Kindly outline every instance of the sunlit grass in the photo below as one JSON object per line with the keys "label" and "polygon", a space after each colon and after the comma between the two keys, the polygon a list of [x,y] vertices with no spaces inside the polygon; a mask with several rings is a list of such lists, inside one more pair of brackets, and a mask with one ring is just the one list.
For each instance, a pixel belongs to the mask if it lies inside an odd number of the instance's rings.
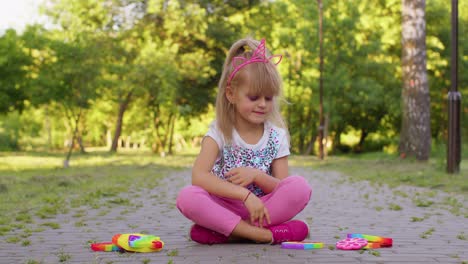
{"label": "sunlit grass", "polygon": [[[97,209],[104,215],[116,206],[121,210],[130,212],[142,205],[136,204],[125,195],[136,190],[155,188],[164,176],[176,170],[186,169],[191,167],[195,158],[195,153],[162,157],[147,151],[122,151],[112,154],[106,150],[98,149],[85,154],[73,154],[69,168],[62,168],[65,153],[40,153],[34,152],[0,153],[0,232],[0,236],[5,235],[14,230],[27,230],[39,220],[47,224],[37,225],[34,232],[39,232],[45,228],[60,228],[53,222],[57,214],[70,213],[78,217],[86,212],[83,208]],[[372,153],[370,154],[339,156],[330,156],[322,161],[313,156],[290,156],[290,166],[308,167],[314,170],[322,170],[339,171],[353,180],[367,180],[377,183],[384,183],[391,186],[408,185],[420,186],[468,195],[468,163],[466,158],[462,161],[460,173],[455,175],[446,174],[444,164],[438,157],[423,163],[413,160],[402,160],[395,156],[382,153]],[[421,207],[433,206],[431,196],[411,196],[415,205]],[[442,202],[455,213],[459,213],[463,206],[455,197]],[[76,225],[87,225],[77,218]],[[399,210],[396,204],[391,210]],[[395,194],[403,197],[407,194]],[[380,211],[385,208],[375,208]],[[22,243],[29,243],[25,239]],[[162,193],[160,198],[166,196]]]}
{"label": "sunlit grass", "polygon": [[136,190],[156,187],[159,183],[161,178],[172,171],[190,167],[194,159],[194,155],[184,155],[161,157],[148,152],[125,151],[115,154],[99,151],[94,151],[87,154],[73,154],[70,168],[61,167],[65,153],[1,153],[0,178],[0,212],[0,236],[6,234],[11,231],[26,228],[25,224],[32,224],[38,219],[52,219],[58,214],[66,213],[76,208],[78,213],[82,206],[90,208],[111,208],[117,206],[136,208],[141,205],[135,204],[123,195]]}
{"label": "sunlit grass", "polygon": [[368,153],[368,154],[337,156],[330,156],[322,160],[312,156],[292,156],[289,163],[293,166],[308,167],[317,170],[322,170],[339,171],[355,180],[367,180],[376,183],[388,184],[390,186],[407,185],[425,187],[463,194],[468,196],[468,158],[463,158],[460,167],[460,172],[456,174],[447,174],[443,157],[435,157],[426,162],[422,162],[411,159],[401,159],[397,156],[383,153]]}
{"label": "sunlit grass", "polygon": [[[193,153],[184,154],[175,156],[168,156],[164,158],[154,154],[150,151],[128,150],[122,150],[115,154],[101,148],[89,148],[87,154],[73,153],[70,162],[71,167],[95,166],[112,165],[143,165],[152,163],[156,164],[160,164],[164,166],[179,167],[189,166],[193,161],[194,157]],[[62,152],[49,153],[41,152],[4,152],[0,154],[0,171],[24,171],[32,169],[58,169],[62,168],[66,153]]]}

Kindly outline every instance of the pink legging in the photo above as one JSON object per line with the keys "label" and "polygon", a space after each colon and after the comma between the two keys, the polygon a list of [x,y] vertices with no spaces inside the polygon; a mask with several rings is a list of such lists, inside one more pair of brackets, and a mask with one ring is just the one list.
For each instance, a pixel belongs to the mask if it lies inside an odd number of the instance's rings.
{"label": "pink legging", "polygon": [[[196,186],[187,186],[181,190],[177,198],[177,206],[183,215],[197,224],[209,229],[216,231],[228,237],[241,220],[247,220],[249,217],[249,213],[242,201],[216,196],[209,193],[200,187]],[[289,176],[281,181],[275,189],[270,193],[260,198],[263,202],[269,213],[271,221],[271,225],[276,225],[287,221],[291,219],[304,209],[310,199],[312,191],[307,181],[302,176]],[[264,225],[267,226],[266,219]]]}

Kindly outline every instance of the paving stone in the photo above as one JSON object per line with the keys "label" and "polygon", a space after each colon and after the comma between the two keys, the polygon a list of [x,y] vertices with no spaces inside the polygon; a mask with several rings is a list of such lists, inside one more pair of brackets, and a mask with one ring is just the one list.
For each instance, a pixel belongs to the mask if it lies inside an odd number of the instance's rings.
{"label": "paving stone", "polygon": [[[222,263],[438,263],[468,263],[468,241],[463,236],[468,237],[468,219],[464,217],[468,209],[468,202],[465,197],[421,188],[400,186],[394,189],[366,182],[353,182],[340,173],[315,171],[303,168],[292,168],[292,172],[303,176],[309,181],[313,189],[311,203],[295,218],[305,220],[310,226],[310,240],[325,242],[325,248],[316,250],[286,250],[277,245],[235,244],[206,246],[197,244],[189,239],[188,232],[192,224],[179,213],[175,206],[175,198],[179,190],[190,182],[190,170],[175,171],[163,179],[159,186],[147,192],[145,196],[138,196],[135,191],[131,191],[123,197],[131,200],[131,205],[117,205],[96,209],[83,207],[70,209],[70,213],[59,215],[54,219],[37,220],[27,228],[35,228],[46,222],[60,223],[60,227],[56,229],[45,227],[43,232],[34,232],[27,238],[31,243],[23,247],[20,243],[6,243],[6,238],[25,234],[22,230],[13,231],[0,240],[0,264],[21,263]],[[113,235],[119,233],[136,233],[139,232],[150,233],[161,237],[166,245],[161,252],[145,253],[92,252],[89,247],[90,242],[95,241],[101,242],[110,241]],[[339,240],[346,237],[346,233],[361,233],[373,235],[392,237],[394,241],[394,247],[362,251],[343,251],[334,249],[334,244]],[[450,201],[455,199],[461,204],[462,213],[458,216],[451,213]],[[418,199],[421,206],[421,201],[436,201],[433,205],[418,207]]]}

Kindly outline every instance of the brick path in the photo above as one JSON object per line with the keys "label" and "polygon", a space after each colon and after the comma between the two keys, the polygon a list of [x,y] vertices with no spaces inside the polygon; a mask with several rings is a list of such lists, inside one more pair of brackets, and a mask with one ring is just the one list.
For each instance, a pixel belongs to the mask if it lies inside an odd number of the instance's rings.
{"label": "brick path", "polygon": [[[285,250],[276,245],[235,244],[206,246],[191,242],[187,235],[191,223],[182,216],[175,207],[175,197],[178,190],[189,182],[190,170],[175,172],[164,179],[158,188],[152,190],[148,196],[139,196],[135,191],[128,194],[132,201],[132,206],[125,205],[113,206],[107,210],[85,208],[86,214],[77,214],[79,209],[73,209],[67,214],[58,216],[54,221],[60,223],[60,229],[47,228],[41,232],[33,232],[29,239],[32,244],[25,246],[0,240],[0,263],[106,263],[265,263],[468,263],[468,217],[468,202],[465,198],[431,191],[419,188],[401,187],[390,189],[380,186],[372,186],[365,182],[352,182],[346,177],[334,172],[318,172],[294,167],[293,172],[305,176],[313,187],[312,201],[297,218],[305,220],[309,224],[311,231],[311,240],[324,242],[327,246],[323,249],[311,250]],[[109,241],[115,233],[144,232],[160,236],[166,245],[163,251],[155,253],[136,253],[92,252],[89,248],[89,241]],[[394,241],[394,247],[365,251],[346,251],[336,250],[332,247],[336,241],[345,237],[347,233],[360,233],[392,237]],[[456,202],[462,203],[460,216],[456,216],[449,211]],[[431,206],[427,201],[435,201]],[[39,219],[34,225],[40,225]]]}

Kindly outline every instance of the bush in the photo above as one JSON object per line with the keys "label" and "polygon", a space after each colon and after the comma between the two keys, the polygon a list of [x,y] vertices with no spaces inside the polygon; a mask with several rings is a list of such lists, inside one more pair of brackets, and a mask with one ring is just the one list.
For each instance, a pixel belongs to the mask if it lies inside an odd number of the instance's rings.
{"label": "bush", "polygon": [[6,133],[2,132],[0,132],[0,151],[8,151],[19,150],[18,138]]}
{"label": "bush", "polygon": [[0,116],[0,150],[4,151],[13,150],[19,150],[19,138],[21,123],[19,120],[19,114],[16,112],[9,114],[5,116]]}

